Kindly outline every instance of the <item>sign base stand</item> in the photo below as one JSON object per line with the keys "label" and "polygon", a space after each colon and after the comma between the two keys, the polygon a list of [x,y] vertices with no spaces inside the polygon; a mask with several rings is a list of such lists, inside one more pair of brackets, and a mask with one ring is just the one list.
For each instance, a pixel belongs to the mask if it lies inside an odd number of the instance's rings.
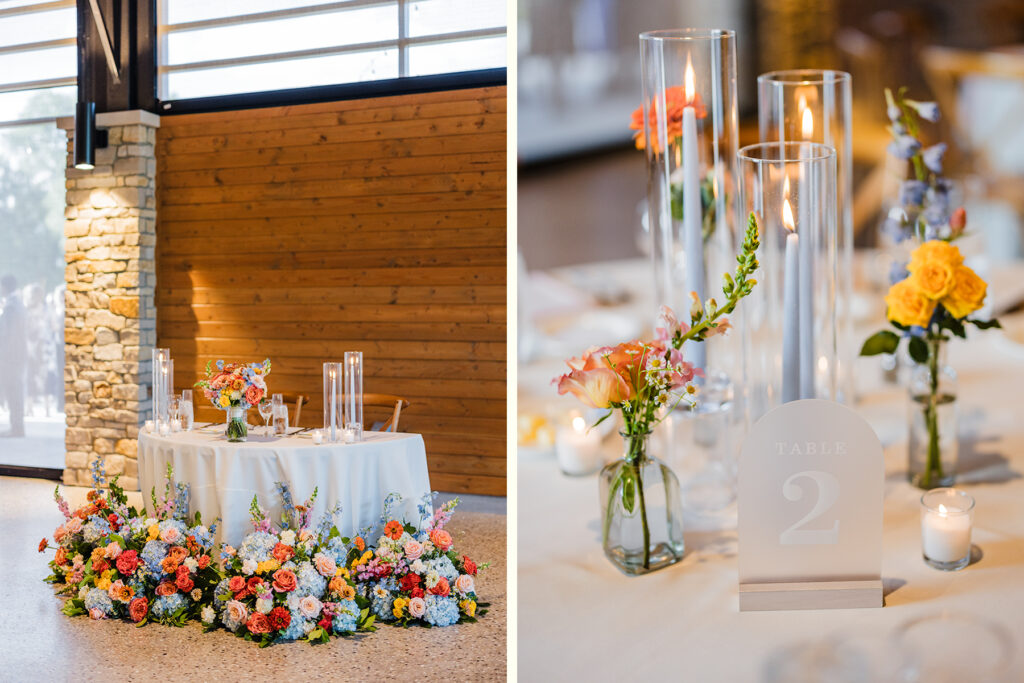
{"label": "sign base stand", "polygon": [[883,588],[881,579],[873,580],[843,581],[811,581],[784,583],[739,583],[739,611],[760,611],[883,607]]}

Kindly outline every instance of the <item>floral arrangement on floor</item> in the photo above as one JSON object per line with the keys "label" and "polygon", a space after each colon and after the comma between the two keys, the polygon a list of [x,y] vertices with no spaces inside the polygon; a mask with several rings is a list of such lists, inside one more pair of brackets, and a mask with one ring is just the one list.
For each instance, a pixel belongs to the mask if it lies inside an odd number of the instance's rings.
{"label": "floral arrangement on floor", "polygon": [[311,527],[311,513],[318,491],[302,504],[294,506],[288,485],[278,482],[277,487],[283,503],[282,523],[276,530],[255,496],[250,507],[254,529],[236,549],[229,545],[221,546],[225,577],[216,588],[214,604],[203,610],[202,619],[207,630],[222,626],[247,640],[256,641],[263,647],[273,642],[304,640],[313,643],[328,642],[331,635],[349,635],[358,631],[373,631],[374,616],[369,613],[368,601],[359,599],[346,564],[350,553],[359,553],[338,532],[331,519],[340,511],[337,506],[325,513],[316,527]]}
{"label": "floral arrangement on floor", "polygon": [[[603,543],[610,559],[629,573],[643,573],[651,569],[651,541],[644,484],[644,469],[661,465],[646,455],[647,438],[657,424],[663,420],[682,402],[695,406],[697,389],[691,380],[703,372],[683,359],[682,346],[689,340],[701,342],[729,330],[727,315],[734,311],[740,299],[750,294],[756,284],[752,276],[759,266],[756,255],[759,244],[757,219],[751,212],[734,277],[728,273],[723,274],[723,294],[727,300],[721,307],[713,297],[701,303],[694,292],[688,321],[680,321],[671,309],[663,308],[655,339],[646,341],[634,340],[611,347],[591,348],[580,357],[567,360],[570,372],[555,379],[559,394],[571,393],[587,406],[609,410],[594,426],[598,425],[617,411],[623,416],[626,451],[623,460],[606,467],[601,475],[608,480],[607,497],[602,493]],[[623,553],[609,536],[618,510],[630,518],[638,509],[642,531],[642,545],[634,557],[623,560]],[[665,480],[665,490],[674,489],[678,499],[678,483],[669,470],[671,481]],[[677,556],[670,563],[681,558],[682,539],[680,534]]]}
{"label": "floral arrangement on floor", "polygon": [[[153,491],[154,517],[148,517],[127,505],[127,499],[114,476],[106,493],[100,488],[104,475],[98,458],[92,467],[94,487],[87,495],[87,504],[72,513],[66,501],[55,490],[55,499],[66,520],[54,533],[56,556],[50,563],[53,573],[47,581],[65,584],[60,592],[70,596],[62,610],[69,616],[88,613],[92,619],[114,618],[127,619],[142,625],[149,621],[179,626],[198,615],[221,577],[210,555],[216,526],[204,527],[198,512],[191,520],[188,515],[189,490],[187,485],[173,483],[173,472],[169,466],[163,500],[158,501]],[[51,547],[46,538],[39,545],[40,553]]]}
{"label": "floral arrangement on floor", "polygon": [[208,361],[205,370],[205,378],[196,382],[195,386],[203,390],[204,395],[216,408],[227,411],[227,425],[225,433],[229,441],[243,441],[247,436],[246,410],[257,405],[267,392],[266,377],[271,371],[271,361],[267,359],[260,363],[226,363],[222,360]]}
{"label": "floral arrangement on floor", "polygon": [[488,603],[480,602],[475,589],[475,577],[487,564],[478,565],[468,557],[455,552],[453,538],[444,528],[458,503],[457,498],[442,505],[431,516],[428,512],[429,496],[419,504],[420,521],[419,528],[390,518],[390,509],[398,496],[388,496],[382,521],[383,531],[375,548],[356,553],[350,563],[359,595],[369,601],[372,612],[380,621],[393,622],[404,627],[414,624],[425,626],[449,626],[457,623],[474,622],[487,612]]}

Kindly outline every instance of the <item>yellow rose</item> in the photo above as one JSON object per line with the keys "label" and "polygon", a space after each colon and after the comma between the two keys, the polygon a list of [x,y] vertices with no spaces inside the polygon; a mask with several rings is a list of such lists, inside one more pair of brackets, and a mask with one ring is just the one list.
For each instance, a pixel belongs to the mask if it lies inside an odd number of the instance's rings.
{"label": "yellow rose", "polygon": [[955,271],[954,284],[947,296],[940,301],[941,305],[955,318],[963,318],[982,307],[985,298],[987,286],[986,282],[967,266],[958,266]]}
{"label": "yellow rose", "polygon": [[155,524],[148,527],[148,540],[154,540],[158,538],[159,532],[159,526]]}
{"label": "yellow rose", "polygon": [[956,266],[937,260],[919,263],[915,270],[908,278],[921,294],[932,300],[939,300],[946,296],[952,289],[956,280],[955,275]]}
{"label": "yellow rose", "polygon": [[885,298],[888,309],[887,314],[888,319],[899,324],[907,326],[927,326],[936,306],[936,302],[923,295],[909,278],[893,284]]}
{"label": "yellow rose", "polygon": [[947,242],[940,240],[932,240],[922,244],[913,251],[907,268],[909,272],[914,273],[924,264],[943,264],[955,269],[963,263],[963,257],[957,247]]}

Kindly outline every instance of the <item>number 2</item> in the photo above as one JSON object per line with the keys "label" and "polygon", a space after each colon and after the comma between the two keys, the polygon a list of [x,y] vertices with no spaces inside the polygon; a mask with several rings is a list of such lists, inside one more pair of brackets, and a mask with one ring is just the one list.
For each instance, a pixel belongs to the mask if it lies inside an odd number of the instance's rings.
{"label": "number 2", "polygon": [[838,543],[839,522],[837,518],[831,529],[815,530],[800,528],[824,515],[837,501],[839,494],[839,483],[836,477],[830,473],[819,471],[801,471],[790,476],[783,484],[782,492],[786,499],[796,502],[803,497],[805,487],[795,483],[799,478],[809,479],[816,484],[818,498],[810,512],[780,534],[779,541],[781,545],[813,545]]}

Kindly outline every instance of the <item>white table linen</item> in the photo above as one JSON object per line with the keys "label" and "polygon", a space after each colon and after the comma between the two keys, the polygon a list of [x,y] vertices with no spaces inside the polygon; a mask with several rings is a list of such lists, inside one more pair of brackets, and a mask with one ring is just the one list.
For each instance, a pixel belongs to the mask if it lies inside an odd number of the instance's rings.
{"label": "white table linen", "polygon": [[314,522],[337,501],[343,508],[335,518],[340,532],[348,537],[378,522],[386,496],[398,492],[403,500],[393,508],[393,517],[415,522],[418,518],[417,505],[430,488],[424,444],[420,434],[365,432],[362,443],[314,445],[308,433],[283,437],[259,435],[251,428],[247,443],[228,443],[221,432],[208,430],[161,435],[140,431],[138,449],[139,480],[147,508],[151,506],[150,491],[156,485],[159,496],[163,489],[167,464],[173,465],[175,480],[191,484],[191,511],[199,510],[206,525],[221,517],[218,539],[237,545],[251,529],[249,509],[254,493],[276,523],[283,509],[274,484],[279,481],[289,482],[296,505],[320,488],[314,510]]}
{"label": "white table linen", "polygon": [[[1024,368],[1022,357],[997,331],[970,334],[970,342],[952,341],[949,360],[959,373],[960,473],[956,483],[977,499],[973,540],[982,556],[961,572],[942,572],[927,567],[921,558],[920,491],[906,481],[906,393],[900,386],[880,382],[877,359],[859,359],[857,367],[861,400],[853,407],[872,424],[885,447],[886,469],[882,574],[886,598],[882,609],[739,612],[736,530],[702,530],[692,525],[685,531],[686,555],[679,564],[643,577],[625,577],[605,558],[601,549],[597,477],[568,477],[560,473],[552,451],[520,448],[518,455],[518,670],[521,680],[639,680],[647,677],[699,681],[765,681],[766,663],[784,648],[836,635],[841,639],[889,639],[909,619],[948,612],[965,613],[1000,623],[1012,636],[1014,661],[1004,681],[1024,681],[1024,453],[1024,411],[1020,400]],[[553,398],[549,381],[560,364],[551,357],[519,367],[519,412],[553,412],[578,407],[566,397]],[[583,266],[580,270],[601,270],[633,289],[645,286],[649,278],[643,261]],[[882,320],[861,321],[858,326],[866,330],[881,329]],[[632,306],[640,317],[653,310],[634,299]],[[872,299],[881,308],[881,293]]]}

